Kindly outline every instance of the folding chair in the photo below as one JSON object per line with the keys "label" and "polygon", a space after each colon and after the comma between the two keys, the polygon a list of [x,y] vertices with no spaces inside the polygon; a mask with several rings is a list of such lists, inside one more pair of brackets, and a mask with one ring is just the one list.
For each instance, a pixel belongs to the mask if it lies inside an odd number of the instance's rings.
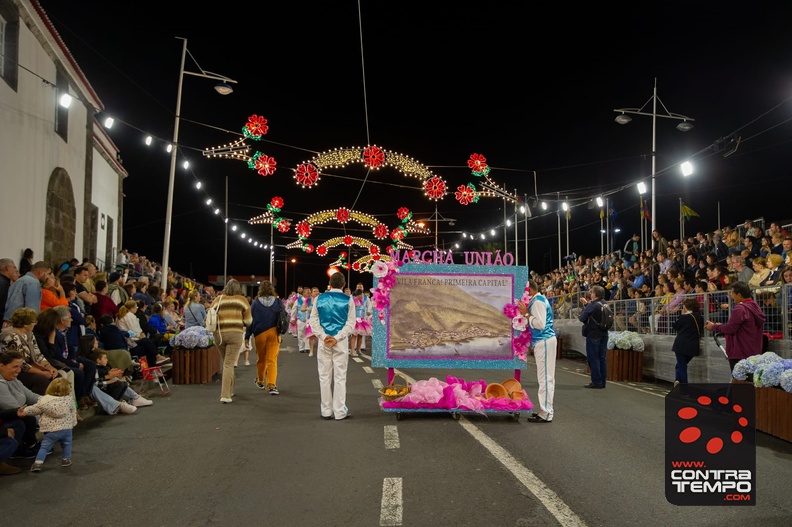
{"label": "folding chair", "polygon": [[171,392],[163,371],[163,367],[159,366],[149,367],[146,357],[140,357],[139,360],[141,370],[142,380],[141,389],[147,385],[151,381],[156,381],[158,384],[163,395],[169,395]]}

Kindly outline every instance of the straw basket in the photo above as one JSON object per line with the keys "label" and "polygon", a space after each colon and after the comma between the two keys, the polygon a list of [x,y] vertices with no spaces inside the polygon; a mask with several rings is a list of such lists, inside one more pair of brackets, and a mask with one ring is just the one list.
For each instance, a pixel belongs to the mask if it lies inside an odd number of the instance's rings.
{"label": "straw basket", "polygon": [[[393,382],[385,387],[379,389],[379,393],[384,401],[393,401],[402,397],[410,393],[411,389],[408,384],[407,378],[401,373],[397,371],[394,374]],[[404,384],[396,384],[397,377],[404,381]],[[397,394],[387,394],[386,390],[394,390]]]}
{"label": "straw basket", "polygon": [[508,398],[509,395],[506,389],[502,384],[498,383],[491,383],[486,386],[485,393],[486,399],[501,398]]}
{"label": "straw basket", "polygon": [[520,382],[513,378],[511,378],[506,380],[501,383],[507,391],[509,397],[514,400],[519,400],[523,399],[523,391]]}

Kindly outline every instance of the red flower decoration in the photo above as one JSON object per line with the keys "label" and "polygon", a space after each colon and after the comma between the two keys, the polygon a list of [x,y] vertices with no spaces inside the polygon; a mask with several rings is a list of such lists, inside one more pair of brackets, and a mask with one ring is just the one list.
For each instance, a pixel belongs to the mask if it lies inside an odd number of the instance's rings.
{"label": "red flower decoration", "polygon": [[487,167],[486,158],[482,155],[475,153],[470,156],[470,158],[468,161],[468,167],[477,172],[481,172],[483,169]]}
{"label": "red flower decoration", "polygon": [[349,263],[345,263],[344,265],[344,269],[348,270],[350,269],[350,265]]}
{"label": "red flower decoration", "polygon": [[400,207],[397,212],[397,216],[400,220],[404,220],[406,218],[410,215],[410,211],[408,208],[404,207]]}
{"label": "red flower decoration", "polygon": [[310,244],[309,244],[305,246],[305,252],[309,254],[313,252],[314,250],[314,246]]}
{"label": "red flower decoration", "polygon": [[401,228],[395,228],[391,233],[391,238],[395,241],[402,240],[404,237],[404,230]]}
{"label": "red flower decoration", "polygon": [[279,232],[284,233],[288,232],[290,228],[291,224],[287,221],[286,220],[282,220],[278,223],[277,227]]}
{"label": "red flower decoration", "polygon": [[352,269],[356,271],[360,270],[360,266],[359,262],[354,262],[352,266]]}
{"label": "red flower decoration", "polygon": [[284,203],[284,200],[280,197],[277,196],[272,198],[270,205],[275,209],[279,210],[283,207]]}
{"label": "red flower decoration", "polygon": [[388,235],[388,228],[386,225],[379,223],[374,229],[374,234],[375,238],[379,239],[383,239],[387,237]]}
{"label": "red flower decoration", "polygon": [[319,176],[317,169],[312,163],[305,163],[298,166],[295,176],[299,184],[305,187],[310,187],[318,182]]}
{"label": "red flower decoration", "polygon": [[375,245],[371,245],[369,249],[369,253],[372,255],[376,255],[379,254],[379,247]]}
{"label": "red flower decoration", "polygon": [[347,253],[343,251],[339,254],[339,256],[341,259],[345,259],[347,257]]}
{"label": "red flower decoration", "polygon": [[327,252],[327,247],[322,245],[320,245],[316,250],[317,255],[322,256],[326,256]]}
{"label": "red flower decoration", "polygon": [[377,167],[381,166],[384,162],[385,157],[384,153],[379,147],[373,146],[365,149],[363,153],[364,164],[370,167]]}
{"label": "red flower decoration", "polygon": [[265,176],[272,175],[276,170],[276,162],[274,158],[266,155],[261,155],[255,160],[254,167],[258,174]]}
{"label": "red flower decoration", "polygon": [[446,190],[446,184],[441,178],[437,177],[432,177],[424,183],[424,188],[427,195],[432,199],[436,200],[441,198],[445,194]]}
{"label": "red flower decoration", "polygon": [[300,221],[296,226],[296,231],[299,237],[306,238],[310,235],[311,231],[311,225],[305,221]]}
{"label": "red flower decoration", "polygon": [[349,235],[346,236],[344,236],[343,241],[344,244],[348,246],[353,244],[353,237]]}
{"label": "red flower decoration", "polygon": [[251,136],[260,136],[265,135],[268,131],[267,119],[261,116],[254,114],[249,116],[248,121],[245,126],[246,129]]}
{"label": "red flower decoration", "polygon": [[[373,257],[371,258],[376,261],[379,261],[381,257],[380,256],[379,254],[371,256]],[[389,247],[388,247],[389,249],[391,248]]]}
{"label": "red flower decoration", "polygon": [[336,218],[339,223],[345,223],[349,221],[350,215],[349,210],[343,207],[342,207],[337,210],[336,214]]}
{"label": "red flower decoration", "polygon": [[470,186],[460,185],[455,193],[456,200],[463,205],[469,205],[475,197],[475,192]]}

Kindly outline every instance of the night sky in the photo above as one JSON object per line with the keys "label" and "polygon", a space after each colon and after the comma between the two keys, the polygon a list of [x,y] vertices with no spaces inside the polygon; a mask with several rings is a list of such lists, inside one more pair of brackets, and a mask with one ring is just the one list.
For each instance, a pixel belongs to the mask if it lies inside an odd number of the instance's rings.
{"label": "night sky", "polygon": [[[499,232],[485,242],[503,244],[503,218],[514,219],[514,204],[485,197],[465,207],[453,198],[456,187],[479,182],[466,165],[472,153],[485,155],[493,181],[527,199],[534,215],[528,222],[529,267],[543,273],[558,265],[557,197],[572,205],[569,223],[570,252],[589,255],[600,253],[600,209],[588,205],[596,196],[609,194],[615,213],[614,248],[619,249],[639,226],[638,180],[651,184],[652,116],[634,115],[629,125],[616,125],[614,108],[640,108],[652,113],[652,89],[657,78],[658,98],[669,112],[693,117],[695,127],[685,134],[676,130],[677,120],[658,118],[656,133],[658,228],[669,240],[679,236],[679,198],[699,214],[684,225],[688,234],[759,217],[789,223],[788,198],[792,103],[792,34],[788,29],[792,11],[778,2],[770,10],[756,3],[664,2],[661,7],[638,2],[549,7],[530,2],[389,1],[262,2],[233,4],[237,10],[184,2],[121,2],[108,5],[85,1],[41,2],[105,106],[105,112],[119,120],[110,133],[130,174],[125,183],[124,247],[161,262],[170,157],[161,147],[173,135],[182,37],[189,39],[186,71],[210,70],[238,81],[231,96],[218,96],[211,80],[185,75],[179,141],[182,155],[192,162],[190,171],[177,167],[170,261],[172,269],[202,281],[224,272],[224,223],[204,202],[209,196],[224,209],[226,175],[229,182],[229,219],[257,241],[269,244],[270,227],[246,225],[277,195],[285,200],[281,215],[297,222],[321,210],[345,207],[369,214],[392,228],[399,226],[398,207],[409,207],[415,219],[439,218],[438,246],[457,251],[482,250],[482,242],[462,238],[462,233]],[[369,172],[360,164],[327,171],[314,189],[299,188],[293,177],[296,166],[329,149],[373,145],[414,158],[446,181],[450,192],[437,203],[425,197],[420,181],[389,168]],[[234,141],[252,113],[267,118],[269,129],[262,141],[246,140],[252,149],[277,159],[277,172],[264,178],[238,160],[202,158],[201,149]],[[287,285],[325,285],[327,266],[344,247],[335,247],[325,258],[291,249]],[[237,231],[228,235],[228,273],[269,275],[268,253],[241,239]],[[308,243],[316,244],[346,234],[373,239],[369,228],[329,223],[314,229]],[[284,245],[298,239],[293,228],[286,235],[276,234],[275,278],[284,275]],[[409,235],[405,241],[423,250],[435,245],[434,223],[429,236]],[[715,144],[740,137],[739,148],[726,158]],[[696,164],[695,174],[683,179],[677,165],[688,158]],[[525,264],[523,224],[519,228],[519,260]],[[148,148],[142,143],[147,132],[162,140]],[[561,219],[562,253],[566,254],[566,218]],[[351,282],[371,283],[371,276],[352,273]],[[507,251],[514,252],[514,227],[509,229]],[[546,214],[536,207],[537,198],[551,205]]]}

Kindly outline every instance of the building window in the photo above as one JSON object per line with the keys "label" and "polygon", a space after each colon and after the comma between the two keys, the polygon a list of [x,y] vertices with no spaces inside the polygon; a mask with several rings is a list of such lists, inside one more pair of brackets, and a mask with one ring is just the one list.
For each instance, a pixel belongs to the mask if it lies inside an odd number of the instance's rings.
{"label": "building window", "polygon": [[59,69],[56,74],[56,83],[57,89],[52,91],[55,97],[55,107],[56,111],[55,120],[55,131],[64,141],[68,141],[68,125],[69,109],[64,107],[59,103],[58,98],[61,94],[70,92],[67,78]]}
{"label": "building window", "polygon": [[19,28],[19,19],[17,10],[13,2],[6,0],[0,0],[0,76],[13,90],[17,91],[18,66],[17,68],[18,52]]}

